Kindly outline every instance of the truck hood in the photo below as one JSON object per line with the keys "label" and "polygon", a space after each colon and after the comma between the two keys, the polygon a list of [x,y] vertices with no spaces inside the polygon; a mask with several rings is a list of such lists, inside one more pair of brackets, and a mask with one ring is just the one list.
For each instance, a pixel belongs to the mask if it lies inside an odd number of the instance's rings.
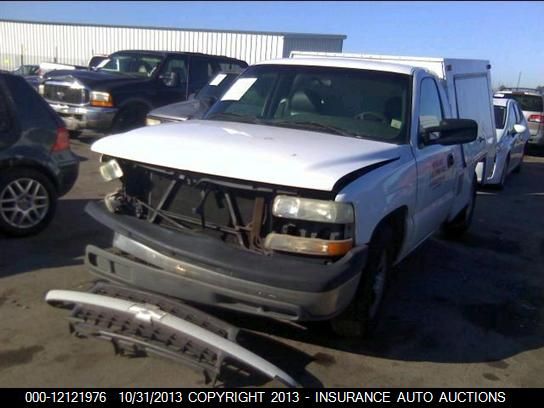
{"label": "truck hood", "polygon": [[148,81],[150,79],[134,75],[130,75],[110,73],[102,71],[76,70],[56,70],[47,74],[47,79],[58,81],[77,82],[89,88],[94,89],[101,87],[107,87],[110,83],[118,86],[126,83],[135,84]]}
{"label": "truck hood", "polygon": [[187,122],[145,127],[128,132],[103,138],[92,144],[92,150],[106,155],[164,167],[263,183],[327,191],[331,191],[338,180],[349,173],[360,169],[396,159],[404,155],[409,147],[318,132],[241,123],[203,120],[194,120]]}

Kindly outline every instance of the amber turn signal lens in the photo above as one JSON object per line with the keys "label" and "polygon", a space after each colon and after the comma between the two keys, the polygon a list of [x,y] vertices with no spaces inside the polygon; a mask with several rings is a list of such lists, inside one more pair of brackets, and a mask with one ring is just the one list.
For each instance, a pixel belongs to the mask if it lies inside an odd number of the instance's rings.
{"label": "amber turn signal lens", "polygon": [[347,253],[353,246],[353,239],[341,240],[326,240],[314,238],[299,237],[282,234],[271,233],[267,235],[265,242],[265,247],[274,250],[311,255],[330,256],[341,256]]}
{"label": "amber turn signal lens", "polygon": [[95,100],[91,100],[90,103],[91,106],[100,107],[113,107],[113,105],[112,101],[105,101]]}

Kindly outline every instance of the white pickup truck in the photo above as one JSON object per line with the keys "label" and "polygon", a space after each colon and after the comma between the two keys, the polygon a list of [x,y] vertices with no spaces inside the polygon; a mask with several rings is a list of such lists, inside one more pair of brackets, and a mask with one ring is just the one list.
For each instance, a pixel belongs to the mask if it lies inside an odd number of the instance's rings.
{"label": "white pickup truck", "polygon": [[143,128],[101,139],[91,149],[102,154],[101,173],[106,180],[121,179],[122,187],[102,201],[88,204],[87,213],[114,231],[113,248],[106,250],[90,245],[86,251],[86,263],[93,272],[106,279],[193,302],[275,318],[290,320],[331,320],[338,334],[363,335],[376,319],[390,269],[439,228],[452,235],[462,234],[471,223],[476,195],[475,165],[490,150],[476,137],[486,138],[488,118],[494,138],[488,62],[465,60],[441,61],[445,71],[457,73],[441,77],[417,64],[393,63],[360,58],[305,57],[264,62],[249,67],[201,120]]}

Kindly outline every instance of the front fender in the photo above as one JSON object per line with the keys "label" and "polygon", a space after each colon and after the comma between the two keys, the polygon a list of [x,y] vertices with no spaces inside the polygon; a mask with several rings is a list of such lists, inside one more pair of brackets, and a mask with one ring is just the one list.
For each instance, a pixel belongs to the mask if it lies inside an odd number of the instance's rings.
{"label": "front fender", "polygon": [[[355,210],[355,239],[356,245],[363,245],[368,244],[377,225],[388,215],[399,208],[404,207],[408,208],[408,217],[412,217],[412,212],[415,207],[417,186],[417,172],[414,160],[409,145],[401,149],[399,159],[364,174],[343,188],[336,196],[336,201],[351,202]],[[407,233],[409,233],[411,223],[407,223]]]}

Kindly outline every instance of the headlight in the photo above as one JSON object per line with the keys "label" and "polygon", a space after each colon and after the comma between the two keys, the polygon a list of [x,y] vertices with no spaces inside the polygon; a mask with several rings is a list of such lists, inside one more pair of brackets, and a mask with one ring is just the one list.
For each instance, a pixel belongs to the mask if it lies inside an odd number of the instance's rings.
{"label": "headlight", "polygon": [[38,93],[43,96],[45,94],[44,89],[44,84],[39,84],[38,87]]}
{"label": "headlight", "polygon": [[274,200],[272,212],[275,217],[330,223],[343,224],[349,224],[354,222],[354,213],[352,205],[348,203],[310,199],[289,196],[277,195]]}
{"label": "headlight", "polygon": [[123,172],[117,161],[114,159],[112,159],[101,165],[99,169],[102,176],[105,181],[111,181],[119,178],[123,176]]}
{"label": "headlight", "polygon": [[90,97],[90,105],[92,106],[105,107],[113,107],[113,102],[110,94],[106,92],[92,91],[91,90]]}
{"label": "headlight", "polygon": [[160,120],[154,118],[148,117],[146,119],[146,125],[149,126],[158,125],[162,123]]}

